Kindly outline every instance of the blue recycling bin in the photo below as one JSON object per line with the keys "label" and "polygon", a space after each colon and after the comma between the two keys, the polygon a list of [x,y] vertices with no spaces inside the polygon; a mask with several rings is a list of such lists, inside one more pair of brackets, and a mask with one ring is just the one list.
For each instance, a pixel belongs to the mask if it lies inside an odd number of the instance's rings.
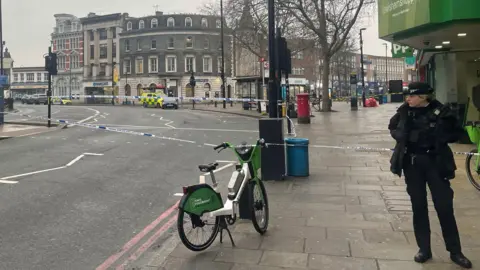
{"label": "blue recycling bin", "polygon": [[389,103],[388,102],[388,96],[387,95],[383,95],[383,104]]}
{"label": "blue recycling bin", "polygon": [[285,141],[287,145],[287,176],[295,176],[302,177],[309,176],[309,154],[308,150],[309,140],[304,138],[286,138]]}

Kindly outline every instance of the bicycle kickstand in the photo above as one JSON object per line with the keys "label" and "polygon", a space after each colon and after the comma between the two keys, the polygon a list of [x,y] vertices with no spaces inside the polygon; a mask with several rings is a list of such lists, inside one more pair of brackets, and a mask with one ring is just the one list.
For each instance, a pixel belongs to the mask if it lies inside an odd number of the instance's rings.
{"label": "bicycle kickstand", "polygon": [[220,229],[220,243],[223,243],[223,230],[226,230],[228,234],[232,244],[235,248],[235,244],[230,231],[227,224],[225,220],[225,217],[223,217],[220,221],[220,225],[219,223]]}

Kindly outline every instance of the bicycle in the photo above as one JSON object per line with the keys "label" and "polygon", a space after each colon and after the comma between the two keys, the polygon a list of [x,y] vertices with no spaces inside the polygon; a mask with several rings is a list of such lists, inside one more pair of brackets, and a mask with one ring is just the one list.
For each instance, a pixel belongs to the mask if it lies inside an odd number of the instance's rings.
{"label": "bicycle", "polygon": [[[465,128],[466,129],[470,139],[473,143],[477,145],[477,148],[470,151],[473,154],[467,156],[465,165],[467,174],[467,177],[471,183],[476,189],[480,191],[480,182],[474,178],[480,179],[480,155],[472,155],[480,153],[480,121],[470,121],[466,123]],[[472,173],[472,169],[471,162],[474,156],[475,158],[474,173]]]}
{"label": "bicycle", "polygon": [[[199,184],[183,187],[183,195],[178,208],[177,227],[180,239],[187,248],[193,251],[202,251],[209,247],[215,240],[220,229],[220,242],[223,243],[223,230],[226,230],[233,246],[235,246],[230,230],[228,229],[228,225],[232,225],[237,221],[237,216],[245,213],[249,214],[256,231],[262,235],[267,231],[269,218],[269,213],[268,200],[264,184],[261,180],[261,153],[260,149],[266,145],[264,140],[260,138],[255,145],[248,146],[245,142],[238,146],[225,142],[213,148],[220,151],[228,148],[234,150],[239,162],[228,183],[228,194],[225,203],[223,203],[221,194],[217,189],[217,183],[214,173],[219,163],[212,163],[198,166],[201,172],[210,173],[213,187],[207,184]],[[209,235],[201,243],[194,243],[188,239],[184,226],[190,223],[193,229],[201,228],[202,234],[206,231],[205,228],[209,223],[206,218],[214,218],[213,227]],[[265,209],[263,218],[258,222],[257,211],[261,211]],[[257,186],[261,196],[259,199],[254,198]],[[246,186],[248,186],[248,192],[244,193]],[[185,221],[184,218],[190,218],[190,222]],[[249,209],[242,208],[248,206]]]}

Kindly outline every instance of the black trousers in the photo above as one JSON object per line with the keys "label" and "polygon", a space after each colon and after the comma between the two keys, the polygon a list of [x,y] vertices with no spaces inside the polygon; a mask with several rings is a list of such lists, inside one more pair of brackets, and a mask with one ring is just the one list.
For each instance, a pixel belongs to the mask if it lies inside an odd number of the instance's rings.
{"label": "black trousers", "polygon": [[444,179],[440,176],[432,157],[426,154],[418,155],[406,154],[404,165],[405,180],[407,185],[407,191],[411,199],[413,214],[413,223],[414,231],[418,247],[424,251],[431,251],[431,237],[430,224],[428,214],[426,185],[428,184],[434,205],[436,211],[439,219],[446,248],[451,253],[461,253],[461,246],[459,234],[454,214],[453,203],[454,192],[451,187],[449,180]]}

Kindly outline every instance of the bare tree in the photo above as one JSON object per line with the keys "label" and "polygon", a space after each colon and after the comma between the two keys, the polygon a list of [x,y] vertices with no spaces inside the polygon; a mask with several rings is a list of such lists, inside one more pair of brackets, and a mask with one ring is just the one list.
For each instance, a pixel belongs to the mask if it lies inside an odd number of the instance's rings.
{"label": "bare tree", "polygon": [[330,66],[333,56],[343,48],[346,41],[365,7],[374,4],[375,0],[284,0],[278,1],[283,9],[295,18],[312,34],[317,38],[320,46],[320,58],[322,61],[322,78],[323,92],[322,111],[331,111],[328,93]]}

